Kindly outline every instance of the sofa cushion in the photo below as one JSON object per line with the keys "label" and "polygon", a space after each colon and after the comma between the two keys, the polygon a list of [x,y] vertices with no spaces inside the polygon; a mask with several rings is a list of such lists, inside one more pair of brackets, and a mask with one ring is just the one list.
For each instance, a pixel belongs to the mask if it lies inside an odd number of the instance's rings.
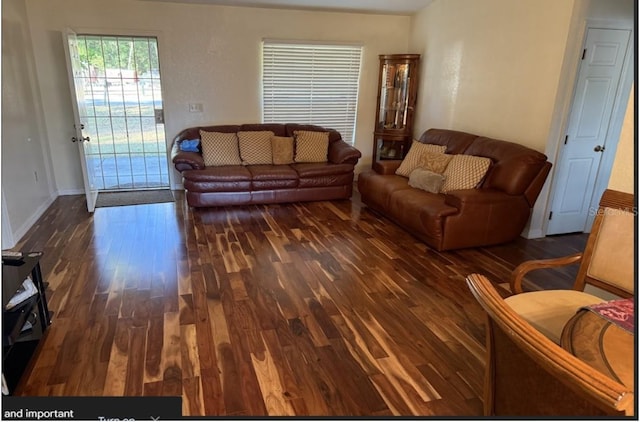
{"label": "sofa cushion", "polygon": [[251,188],[251,174],[245,166],[239,165],[233,166],[222,166],[208,167],[202,170],[190,170],[182,172],[183,178],[183,185],[188,192],[238,192],[249,191]]}
{"label": "sofa cushion", "polygon": [[396,174],[401,176],[408,177],[413,170],[419,166],[424,154],[427,153],[444,153],[446,147],[442,146],[422,143],[414,140],[409,151],[398,169],[396,170]]}
{"label": "sofa cushion", "polygon": [[439,174],[443,174],[447,166],[453,157],[453,155],[441,153],[433,152],[424,152],[418,162],[418,167]]}
{"label": "sofa cushion", "polygon": [[251,179],[255,181],[258,180],[264,181],[265,180],[296,180],[299,178],[297,173],[294,169],[287,165],[256,165],[246,167],[249,171],[251,175]]}
{"label": "sofa cushion", "polygon": [[421,168],[417,168],[410,173],[409,180],[409,185],[415,188],[421,189],[428,192],[435,193],[439,193],[443,185],[445,179],[443,175],[438,173],[434,172]]}
{"label": "sofa cushion", "polygon": [[300,130],[294,132],[295,142],[295,154],[294,161],[297,163],[309,163],[326,162],[329,142],[329,136],[328,132],[317,132]]}
{"label": "sofa cushion", "polygon": [[470,189],[474,188],[481,182],[488,170],[491,164],[491,159],[484,157],[471,156],[471,155],[458,154],[452,158],[443,174],[445,178],[442,188],[442,192],[447,192],[455,190]]}
{"label": "sofa cushion", "polygon": [[237,133],[239,145],[240,155],[242,160],[242,164],[247,165],[272,164],[272,153],[271,138],[273,137],[274,133],[270,131],[240,131]]}
{"label": "sofa cushion", "polygon": [[289,137],[273,136],[271,139],[272,152],[273,156],[273,164],[278,165],[286,164],[290,164],[294,162],[294,137]]}
{"label": "sofa cushion", "polygon": [[289,166],[296,171],[300,178],[309,178],[341,174],[352,173],[354,166],[351,164],[340,164],[318,163],[296,163]]}
{"label": "sofa cushion", "polygon": [[219,166],[238,165],[242,164],[239,152],[237,133],[208,132],[200,130],[200,135],[204,162],[206,166]]}

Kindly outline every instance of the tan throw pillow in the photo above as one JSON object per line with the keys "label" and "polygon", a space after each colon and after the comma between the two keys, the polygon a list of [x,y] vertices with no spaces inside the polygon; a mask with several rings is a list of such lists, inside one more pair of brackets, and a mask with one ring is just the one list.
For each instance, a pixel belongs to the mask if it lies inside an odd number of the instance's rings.
{"label": "tan throw pillow", "polygon": [[446,146],[431,144],[425,144],[418,141],[414,140],[409,151],[396,171],[396,174],[406,177],[409,177],[410,173],[416,168],[420,166],[420,161],[425,153],[444,153]]}
{"label": "tan throw pillow", "polygon": [[447,166],[453,157],[453,155],[441,153],[431,152],[425,152],[420,158],[418,164],[418,168],[422,168],[438,174],[443,174]]}
{"label": "tan throw pillow", "polygon": [[238,139],[235,133],[208,132],[200,130],[200,133],[203,156],[205,166],[241,165],[242,163],[239,152],[238,143]]}
{"label": "tan throw pillow", "polygon": [[421,168],[417,168],[410,173],[409,180],[408,184],[413,187],[424,190],[428,192],[435,193],[439,193],[443,185],[445,178],[442,174],[437,173]]}
{"label": "tan throw pillow", "polygon": [[273,164],[289,164],[294,162],[294,137],[287,137],[273,136],[271,140],[273,159]]}
{"label": "tan throw pillow", "polygon": [[239,131],[237,134],[239,142],[240,156],[244,165],[272,164],[272,150],[271,139],[274,133],[270,131]]}
{"label": "tan throw pillow", "polygon": [[327,160],[329,137],[329,132],[299,131],[294,131],[295,141],[295,156],[294,161],[298,163],[303,162],[326,162]]}
{"label": "tan throw pillow", "polygon": [[471,189],[476,187],[484,177],[491,164],[491,160],[488,158],[461,154],[457,154],[452,158],[443,174],[446,177],[441,191],[444,192],[463,189]]}

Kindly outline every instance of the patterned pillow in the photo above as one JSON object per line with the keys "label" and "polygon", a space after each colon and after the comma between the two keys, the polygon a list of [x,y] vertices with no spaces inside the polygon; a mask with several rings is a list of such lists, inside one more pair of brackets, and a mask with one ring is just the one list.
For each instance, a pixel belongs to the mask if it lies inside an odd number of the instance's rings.
{"label": "patterned pillow", "polygon": [[417,168],[410,173],[408,184],[413,187],[424,190],[428,192],[435,193],[439,193],[443,185],[445,179],[443,175],[441,174],[420,168]]}
{"label": "patterned pillow", "polygon": [[438,174],[443,174],[449,163],[454,155],[432,152],[425,152],[419,159],[418,164],[418,168],[422,168]]}
{"label": "patterned pillow", "polygon": [[271,138],[271,142],[273,157],[273,164],[289,164],[294,162],[294,137],[286,137],[274,136]]}
{"label": "patterned pillow", "polygon": [[409,151],[396,171],[396,174],[406,177],[409,177],[410,173],[416,168],[420,166],[420,161],[424,153],[444,153],[446,146],[431,144],[427,144],[414,140]]}
{"label": "patterned pillow", "polygon": [[325,132],[301,131],[294,131],[295,141],[295,148],[296,148],[294,161],[298,163],[303,162],[326,162],[327,160],[329,137],[329,133]]}
{"label": "patterned pillow", "polygon": [[452,158],[443,174],[446,177],[441,192],[445,192],[462,189],[471,189],[476,187],[483,179],[491,164],[491,159],[485,157],[481,157],[461,154],[457,154]]}
{"label": "patterned pillow", "polygon": [[201,142],[202,149],[205,166],[242,165],[239,152],[238,143],[238,139],[235,133],[208,132],[200,130]]}
{"label": "patterned pillow", "polygon": [[240,155],[242,160],[242,164],[247,165],[268,164],[272,164],[272,150],[271,139],[274,133],[270,131],[239,131],[237,134],[239,142]]}

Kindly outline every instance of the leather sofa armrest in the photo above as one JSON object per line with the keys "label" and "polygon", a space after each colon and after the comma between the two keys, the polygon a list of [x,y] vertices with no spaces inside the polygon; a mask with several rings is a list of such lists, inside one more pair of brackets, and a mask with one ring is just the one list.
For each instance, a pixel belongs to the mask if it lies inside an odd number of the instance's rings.
{"label": "leather sofa armrest", "polygon": [[445,203],[458,209],[461,210],[469,206],[480,206],[484,205],[497,206],[504,206],[508,207],[512,204],[520,203],[522,200],[522,196],[515,195],[509,195],[499,190],[493,189],[467,189],[461,190],[451,191],[445,194]]}
{"label": "leather sofa armrest", "polygon": [[373,166],[373,170],[379,174],[384,175],[393,175],[402,162],[402,160],[386,160],[382,161],[378,161],[374,162]]}
{"label": "leather sofa armrest", "polygon": [[351,164],[355,165],[358,161],[362,154],[359,150],[342,140],[338,140],[330,143],[328,153],[328,161],[335,164]]}
{"label": "leather sofa armrest", "polygon": [[197,170],[205,168],[204,160],[201,154],[196,152],[191,152],[181,151],[179,148],[179,141],[174,141],[171,152],[172,163],[173,162],[176,169],[181,172],[187,170]]}

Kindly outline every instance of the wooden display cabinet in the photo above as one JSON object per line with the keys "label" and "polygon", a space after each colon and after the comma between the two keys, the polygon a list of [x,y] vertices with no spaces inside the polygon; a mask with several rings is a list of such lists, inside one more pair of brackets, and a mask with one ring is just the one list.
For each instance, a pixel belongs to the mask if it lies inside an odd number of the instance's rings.
{"label": "wooden display cabinet", "polygon": [[380,63],[376,118],[376,127],[374,132],[373,153],[373,168],[381,160],[402,160],[409,149],[413,135],[413,123],[418,83],[420,54],[394,54],[392,55],[379,55]]}

